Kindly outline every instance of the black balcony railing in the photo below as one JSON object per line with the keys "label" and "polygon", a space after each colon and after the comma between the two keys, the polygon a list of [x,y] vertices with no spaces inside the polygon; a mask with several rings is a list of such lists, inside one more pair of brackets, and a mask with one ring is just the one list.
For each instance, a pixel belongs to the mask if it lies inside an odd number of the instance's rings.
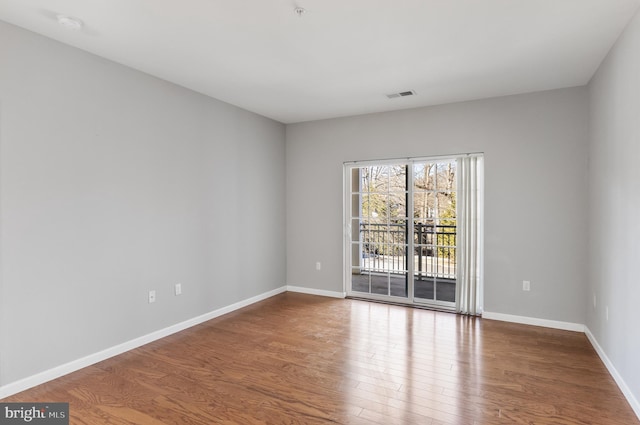
{"label": "black balcony railing", "polygon": [[[439,225],[420,223],[414,223],[413,243],[414,247],[414,270],[415,278],[419,280],[432,277],[437,277],[454,279],[456,275],[456,226],[450,225]],[[405,273],[408,269],[407,247],[408,245],[406,224],[398,223],[384,224],[360,223],[360,239],[363,260],[361,266],[362,272],[399,273]]]}

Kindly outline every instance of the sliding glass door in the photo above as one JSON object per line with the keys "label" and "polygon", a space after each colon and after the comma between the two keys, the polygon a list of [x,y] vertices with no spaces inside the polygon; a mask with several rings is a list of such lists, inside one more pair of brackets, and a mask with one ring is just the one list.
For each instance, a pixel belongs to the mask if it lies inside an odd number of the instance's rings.
{"label": "sliding glass door", "polygon": [[413,184],[412,188],[414,236],[414,294],[416,301],[448,305],[455,303],[456,285],[456,229],[456,163],[453,159],[440,162],[419,162],[413,164]]}
{"label": "sliding glass door", "polygon": [[412,160],[395,163],[359,163],[345,164],[345,285],[347,294],[351,296],[407,303],[418,303],[453,309],[455,305],[457,274],[457,237],[456,190],[457,175],[456,158],[429,160]]}

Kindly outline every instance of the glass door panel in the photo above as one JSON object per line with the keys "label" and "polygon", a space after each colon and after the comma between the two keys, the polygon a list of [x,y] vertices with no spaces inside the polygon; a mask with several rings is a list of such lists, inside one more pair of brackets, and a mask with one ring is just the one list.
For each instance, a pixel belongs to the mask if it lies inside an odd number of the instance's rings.
{"label": "glass door panel", "polygon": [[355,293],[368,294],[385,297],[408,297],[407,244],[407,190],[406,186],[407,166],[380,165],[352,169],[351,174],[351,258],[351,280],[350,290]]}
{"label": "glass door panel", "polygon": [[434,303],[441,305],[451,305],[455,304],[456,280],[456,164],[454,160],[436,162],[413,163],[413,239],[414,247],[413,270],[414,298],[416,302]]}

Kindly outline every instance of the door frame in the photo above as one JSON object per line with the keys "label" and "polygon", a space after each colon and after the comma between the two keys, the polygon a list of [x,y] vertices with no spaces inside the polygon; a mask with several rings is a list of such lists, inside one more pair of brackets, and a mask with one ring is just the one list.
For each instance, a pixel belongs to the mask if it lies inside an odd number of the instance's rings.
{"label": "door frame", "polygon": [[[446,160],[454,160],[465,155],[458,154],[426,157],[402,158],[396,159],[352,161],[343,163],[343,290],[348,297],[360,298],[411,305],[426,306],[444,310],[455,311],[455,302],[424,299],[415,297],[415,268],[413,255],[409,254],[414,252],[414,222],[413,218],[414,202],[413,190],[414,180],[414,165],[418,163],[431,162],[442,162]],[[406,271],[407,275],[407,297],[360,292],[352,290],[353,251],[352,204],[353,189],[352,184],[352,169],[361,167],[378,166],[403,165],[407,167],[406,192],[406,220],[407,237],[406,241],[407,259]],[[460,270],[456,268],[456,278]],[[359,245],[359,254],[363,251]]]}

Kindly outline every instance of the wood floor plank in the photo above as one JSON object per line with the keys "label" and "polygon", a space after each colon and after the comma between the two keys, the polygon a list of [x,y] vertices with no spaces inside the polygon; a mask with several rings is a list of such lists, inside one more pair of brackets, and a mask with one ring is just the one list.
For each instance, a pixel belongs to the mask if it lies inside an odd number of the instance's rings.
{"label": "wood floor plank", "polygon": [[638,420],[584,334],[459,316],[453,314],[354,300],[344,300],[290,293],[284,293],[8,398],[2,402],[70,402],[70,423],[79,425],[184,424],[396,424],[441,425],[512,424],[611,424],[640,425]]}

